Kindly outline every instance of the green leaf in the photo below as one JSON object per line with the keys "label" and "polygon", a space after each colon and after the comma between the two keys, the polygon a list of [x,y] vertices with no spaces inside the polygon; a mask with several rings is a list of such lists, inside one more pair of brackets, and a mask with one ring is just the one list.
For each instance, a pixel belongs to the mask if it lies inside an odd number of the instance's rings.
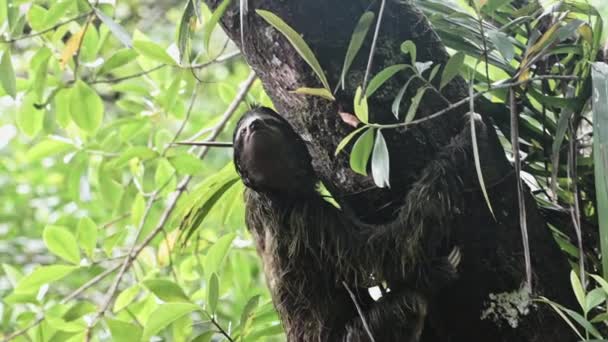
{"label": "green leaf", "polygon": [[440,85],[440,89],[442,89],[453,79],[458,75],[461,69],[464,64],[465,58],[465,54],[459,51],[455,54],[451,56],[446,65],[442,73]]}
{"label": "green leaf", "polygon": [[122,291],[117,297],[114,304],[113,311],[116,313],[123,309],[133,302],[133,301],[140,292],[140,285],[136,284]]}
{"label": "green leaf", "polygon": [[[596,208],[600,230],[600,235],[601,255],[608,255],[608,103],[606,100],[608,97],[608,64],[599,62],[593,64],[592,70],[593,90],[593,98],[592,102],[593,110],[593,152],[595,176],[596,200],[597,201]],[[608,278],[608,256],[602,259],[602,266],[604,278]]]}
{"label": "green leaf", "polygon": [[103,74],[108,72],[116,68],[121,67],[127,64],[136,59],[138,55],[137,52],[131,49],[122,49],[117,51],[110,57],[106,60],[99,70],[99,74]]}
{"label": "green leaf", "polygon": [[291,92],[293,93],[307,95],[316,96],[324,98],[331,101],[335,101],[335,97],[333,95],[328,89],[324,88],[317,88],[301,87]]}
{"label": "green leaf", "polygon": [[410,77],[404,86],[400,89],[395,98],[392,104],[391,108],[393,115],[394,113],[395,118],[399,119],[400,105],[403,98],[412,80],[417,79],[417,77]]}
{"label": "green leaf", "polygon": [[195,10],[194,0],[188,0],[180,21],[178,29],[178,43],[177,43],[180,56],[180,60],[183,64],[184,61],[189,61],[190,51],[191,46],[190,42],[192,33],[191,26],[193,21],[196,21]]}
{"label": "green leaf", "polygon": [[386,187],[390,187],[389,179],[390,167],[389,154],[387,146],[381,130],[378,130],[377,132],[373,150],[372,159],[372,176],[375,183],[377,187],[381,188]]}
{"label": "green leaf", "polygon": [[136,40],[133,42],[133,46],[138,53],[152,60],[165,64],[172,65],[176,65],[176,61],[171,57],[163,47],[151,41]]}
{"label": "green leaf", "polygon": [[422,87],[417,90],[417,91],[416,95],[412,98],[411,103],[405,118],[404,122],[407,123],[412,122],[415,117],[419,107],[421,101],[427,90],[431,88],[427,87]]}
{"label": "green leaf", "polygon": [[367,10],[360,18],[357,24],[351,37],[347,51],[345,57],[340,79],[340,83],[343,87],[345,84],[345,77],[349,70],[363,43],[375,16],[373,12]]}
{"label": "green leaf", "polygon": [[507,62],[510,62],[514,59],[515,49],[508,35],[501,31],[493,30],[487,33],[490,40],[498,50],[503,57],[504,57]]}
{"label": "green leaf", "polygon": [[383,84],[400,71],[405,69],[409,66],[402,64],[393,65],[388,67],[384,69],[373,77],[370,82],[366,90],[366,98],[371,97]]}
{"label": "green leaf", "polygon": [[50,27],[57,24],[61,18],[65,15],[69,7],[69,6],[73,4],[73,0],[61,0],[56,2],[53,6],[50,7],[44,18],[42,26],[46,28]]}
{"label": "green leaf", "polygon": [[8,95],[15,99],[16,95],[16,79],[14,69],[12,64],[10,51],[8,48],[1,54],[0,65],[0,83]]}
{"label": "green leaf", "polygon": [[356,91],[354,99],[354,108],[355,114],[360,121],[367,124],[369,120],[368,105],[367,98],[364,96],[362,99],[362,89],[360,85]]}
{"label": "green leaf", "polygon": [[105,14],[97,8],[95,8],[95,13],[98,18],[109,28],[112,33],[125,47],[129,48],[133,48],[133,43],[130,35],[123,26],[117,23],[110,17]]}
{"label": "green leaf", "polygon": [[415,65],[417,58],[417,50],[416,46],[414,42],[410,40],[407,40],[401,44],[400,48],[403,53],[410,56],[411,61],[411,65]]}
{"label": "green leaf", "polygon": [[129,148],[124,152],[117,158],[112,161],[108,166],[114,169],[121,168],[127,165],[130,160],[134,158],[138,158],[141,160],[146,160],[154,158],[158,156],[158,153],[145,146],[135,146]]}
{"label": "green leaf", "polygon": [[586,297],[585,308],[585,312],[587,313],[601,304],[606,300],[606,295],[603,290],[602,288],[597,288],[592,290],[588,293]]}
{"label": "green leaf", "polygon": [[362,175],[367,175],[367,166],[370,155],[371,154],[374,142],[374,138],[373,129],[369,129],[364,132],[358,139],[355,143],[351,152],[350,157],[350,166],[353,171]]}
{"label": "green leaf", "polygon": [[35,162],[49,156],[57,156],[71,150],[75,150],[75,146],[64,141],[52,138],[45,138],[35,145],[28,149],[25,155],[26,161],[29,163]]}
{"label": "green leaf", "polygon": [[212,316],[216,312],[219,295],[219,281],[216,273],[212,273],[209,279],[208,288],[207,300],[209,308],[209,312]]}
{"label": "green leaf", "polygon": [[235,237],[235,233],[230,233],[232,234],[227,234],[218,239],[209,249],[205,258],[204,263],[204,269],[209,278],[213,273],[219,273],[220,268],[224,260]]}
{"label": "green leaf", "polygon": [[608,295],[608,282],[600,276],[592,274],[591,277],[595,279],[597,283],[601,286],[607,297]]}
{"label": "green leaf", "polygon": [[112,341],[119,342],[129,342],[140,341],[142,334],[142,329],[135,324],[129,323],[121,320],[106,318],[105,322],[107,323],[109,329],[112,336]]}
{"label": "green leaf", "polygon": [[296,31],[287,24],[280,18],[271,12],[258,9],[255,12],[280,32],[286,37],[298,53],[313,70],[316,74],[325,88],[331,91],[330,87],[324,72],[313,52],[308,45]]}
{"label": "green leaf", "polygon": [[97,237],[97,225],[90,217],[84,217],[79,220],[77,239],[80,246],[91,259],[96,245]]}
{"label": "green leaf", "polygon": [[358,128],[350,133],[339,143],[337,147],[334,155],[336,155],[337,156],[352,139],[354,136],[362,130],[368,128],[365,126],[363,126]]}
{"label": "green leaf", "polygon": [[74,236],[67,228],[53,225],[49,225],[44,228],[43,235],[43,239],[48,249],[54,254],[65,260],[74,264],[80,264],[80,254],[77,242]]}
{"label": "green leaf", "polygon": [[214,331],[208,331],[203,333],[202,333],[194,338],[191,342],[210,342],[211,340],[211,339],[215,333]]}
{"label": "green leaf", "polygon": [[33,105],[36,103],[35,96],[32,92],[25,97],[16,117],[17,124],[21,131],[27,136],[32,137],[39,133],[42,128],[44,116],[44,111],[38,109]]}
{"label": "green leaf", "polygon": [[196,175],[201,173],[204,169],[204,165],[202,161],[198,158],[191,154],[187,153],[181,153],[177,155],[169,158],[168,159],[171,164],[179,173],[183,174]]}
{"label": "green leaf", "polygon": [[146,207],[146,202],[142,195],[138,193],[135,197],[135,198],[131,207],[131,223],[134,227],[138,227],[141,225],[141,221],[144,215]]}
{"label": "green leaf", "polygon": [[31,273],[20,280],[14,292],[24,292],[30,290],[36,289],[44,284],[60,280],[79,268],[78,266],[58,265],[52,265],[48,266],[42,266],[37,268]]}
{"label": "green leaf", "polygon": [[161,158],[158,163],[155,174],[155,183],[157,188],[161,188],[165,187],[170,180],[174,177],[175,171],[173,167],[170,162],[166,158]]}
{"label": "green leaf", "polygon": [[188,303],[166,303],[160,305],[149,317],[144,327],[142,341],[148,341],[153,336],[172,323],[185,315],[199,310],[199,306]]}
{"label": "green leaf", "polygon": [[240,324],[241,330],[241,335],[246,337],[249,326],[252,320],[253,313],[255,308],[257,308],[259,301],[259,295],[255,295],[249,299],[244,308],[241,314]]}
{"label": "green leaf", "polygon": [[585,294],[584,290],[578,276],[574,270],[573,269],[570,273],[570,275],[571,285],[577,300],[582,309],[585,310],[585,302],[586,304]]}
{"label": "green leaf", "polygon": [[217,6],[210,19],[205,25],[203,32],[203,43],[205,48],[209,51],[209,45],[211,36],[220,19],[222,18],[227,8],[230,4],[232,0],[223,0],[221,4]]}
{"label": "green leaf", "polygon": [[72,120],[83,130],[89,133],[94,133],[100,126],[103,120],[104,108],[103,102],[96,92],[88,85],[82,81],[78,80],[75,85],[70,91],[70,103],[69,108]]}
{"label": "green leaf", "polygon": [[144,286],[150,291],[157,297],[162,300],[166,302],[190,302],[189,298],[182,289],[179,285],[169,280],[157,279],[151,279],[143,282]]}

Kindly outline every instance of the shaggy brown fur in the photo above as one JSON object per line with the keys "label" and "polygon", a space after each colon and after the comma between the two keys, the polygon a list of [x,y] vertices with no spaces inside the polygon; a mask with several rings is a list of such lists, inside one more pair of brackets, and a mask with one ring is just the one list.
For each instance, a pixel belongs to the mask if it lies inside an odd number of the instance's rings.
{"label": "shaggy brown fur", "polygon": [[[236,167],[248,189],[246,193],[246,222],[256,242],[258,251],[262,258],[269,287],[290,341],[369,341],[369,331],[376,341],[418,341],[424,322],[429,298],[442,286],[455,277],[457,261],[445,257],[451,249],[445,227],[462,208],[462,183],[457,173],[451,172],[468,157],[465,139],[459,136],[428,167],[408,194],[395,220],[383,225],[366,224],[336,208],[323,199],[315,190],[316,179],[305,144],[282,117],[267,108],[256,108],[246,114],[237,125],[234,138]],[[382,280],[387,282],[392,291],[375,303],[369,296],[366,288],[378,285]],[[361,318],[342,282],[352,289],[370,331],[365,329]],[[272,173],[274,177],[266,177],[258,172]],[[275,173],[275,168],[281,169],[282,174]],[[283,177],[289,177],[289,185]]]}

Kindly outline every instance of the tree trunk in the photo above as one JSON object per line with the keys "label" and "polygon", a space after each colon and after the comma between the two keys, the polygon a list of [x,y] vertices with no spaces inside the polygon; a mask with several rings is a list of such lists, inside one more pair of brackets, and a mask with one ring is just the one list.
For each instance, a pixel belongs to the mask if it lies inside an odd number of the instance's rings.
{"label": "tree trunk", "polygon": [[[350,37],[360,16],[368,9],[378,13],[379,2],[364,0],[249,0],[249,12],[245,20],[245,46],[241,46],[238,2],[234,1],[222,19],[222,25],[227,33],[242,50],[247,61],[262,81],[278,112],[290,121],[305,140],[310,141],[309,148],[319,177],[343,207],[350,210],[363,220],[372,223],[390,220],[421,172],[445,145],[468,124],[468,106],[463,106],[440,117],[405,129],[383,130],[390,152],[390,189],[377,189],[371,178],[355,174],[349,167],[347,152],[334,156],[337,145],[353,128],[341,121],[338,111],[352,112],[354,91],[363,81],[372,38],[373,27],[346,77],[346,88],[338,92],[334,102],[315,97],[295,94],[290,91],[303,87],[322,87],[311,69],[283,36],[255,13],[255,9],[269,10],[280,17],[297,31],[311,47],[323,68],[332,87],[338,83]],[[481,319],[482,313],[493,305],[493,295],[519,290],[525,279],[524,258],[518,216],[518,205],[514,172],[503,151],[487,113],[481,113],[487,129],[477,132],[483,173],[496,219],[491,214],[478,185],[473,163],[461,167],[473,170],[463,182],[470,187],[465,193],[466,204],[446,233],[455,244],[462,246],[463,259],[458,280],[446,288],[433,302],[423,335],[423,341],[572,341],[573,337],[566,327],[544,304],[540,304],[521,320],[507,321],[504,316],[496,322],[489,317]],[[411,40],[417,45],[418,61],[445,64],[448,56],[442,43],[422,13],[410,2],[387,1],[371,74],[375,74],[387,66],[411,62],[398,48],[403,41]],[[531,196],[526,193],[527,219],[532,258],[534,294],[539,294],[569,305],[568,266],[556,245]],[[369,99],[370,121],[387,123],[395,120],[390,110],[393,99],[409,77],[405,74],[394,77]],[[445,100],[432,92],[426,92],[416,118],[424,117],[447,106]],[[441,92],[452,103],[467,96],[468,89],[464,79],[456,78]],[[206,0],[214,9],[220,1]],[[411,91],[403,99],[409,99],[414,95]],[[400,107],[408,109],[407,102]],[[507,304],[505,309],[515,309]]]}

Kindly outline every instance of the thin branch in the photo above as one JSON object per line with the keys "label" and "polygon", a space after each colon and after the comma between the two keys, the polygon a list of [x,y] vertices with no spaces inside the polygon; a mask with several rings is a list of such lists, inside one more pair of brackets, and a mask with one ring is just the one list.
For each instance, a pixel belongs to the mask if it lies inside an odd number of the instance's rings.
{"label": "thin branch", "polygon": [[579,193],[577,175],[577,162],[576,153],[578,149],[578,143],[576,135],[576,128],[573,123],[573,119],[570,119],[569,126],[571,133],[571,138],[569,142],[568,163],[568,179],[570,180],[572,188],[571,189],[573,196],[573,205],[570,206],[570,213],[577,239],[579,254],[579,276],[584,288],[586,287],[587,283],[585,269],[585,256],[583,247],[581,225],[581,217],[579,201]]}
{"label": "thin branch", "polygon": [[169,65],[167,64],[161,64],[146,70],[133,74],[118,78],[112,79],[93,80],[87,83],[91,84],[95,84],[108,83],[113,84],[121,82],[127,80],[140,77],[146,75],[163,68]]}
{"label": "thin branch", "polygon": [[349,294],[352,300],[361,319],[362,324],[368,336],[372,342],[376,342],[371,331],[368,324],[364,314],[359,304],[358,303],[354,294],[349,287],[346,282],[342,281],[342,283],[345,288]]}
{"label": "thin branch", "polygon": [[[385,124],[369,124],[368,127],[387,129],[405,127],[416,125],[436,118],[448,113],[457,108],[470,102],[471,98],[470,96],[460,100],[445,108],[422,118],[407,123]],[[543,75],[525,80],[521,80],[513,82],[508,82],[511,80],[506,80],[493,86],[492,88],[475,93],[472,98],[474,100],[490,92],[500,89],[506,89],[526,84],[530,82],[549,79],[564,80],[580,80],[580,78],[575,76],[547,75]]]}
{"label": "thin branch", "polygon": [[84,18],[94,13],[93,11],[88,11],[90,12],[85,13],[58,23],[52,26],[51,27],[35,33],[24,35],[7,40],[0,41],[0,43],[6,43],[10,44],[18,41],[42,35],[49,32],[57,29],[62,26],[66,25],[70,23]]}
{"label": "thin branch", "polygon": [[233,342],[235,341],[232,338],[214,318],[210,316],[210,322],[217,328],[219,333],[223,335],[228,341]]}
{"label": "thin branch", "polygon": [[192,146],[200,146],[219,147],[227,147],[231,148],[233,147],[233,143],[232,142],[210,141],[182,141],[178,142],[174,142],[173,145]]}
{"label": "thin branch", "polygon": [[375,54],[376,46],[378,38],[382,20],[385,7],[386,0],[382,0],[378,14],[378,18],[375,29],[369,56],[365,74],[362,87],[362,94],[365,94],[369,76],[372,67],[374,54]]}
{"label": "thin branch", "polygon": [[519,208],[519,220],[523,244],[526,276],[526,285],[530,290],[532,287],[532,276],[530,250],[527,226],[527,219],[525,202],[523,184],[521,177],[521,163],[519,149],[519,118],[516,100],[515,89],[511,87],[509,94],[509,103],[511,114],[511,138],[512,150],[514,161],[515,175],[517,186],[517,192]]}

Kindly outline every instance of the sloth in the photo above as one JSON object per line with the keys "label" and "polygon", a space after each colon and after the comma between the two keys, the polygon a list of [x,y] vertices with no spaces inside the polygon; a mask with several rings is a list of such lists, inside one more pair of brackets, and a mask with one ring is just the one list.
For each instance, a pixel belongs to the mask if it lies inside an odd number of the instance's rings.
{"label": "sloth", "polygon": [[[456,278],[461,255],[457,246],[439,247],[432,232],[444,223],[456,200],[449,191],[458,192],[458,176],[446,175],[446,165],[458,155],[466,154],[462,148],[449,152],[421,176],[421,180],[408,192],[403,206],[394,220],[385,224],[367,224],[337,208],[324,199],[317,190],[319,180],[311,164],[311,157],[303,140],[285,119],[269,108],[259,107],[250,110],[238,121],[233,138],[235,168],[245,185],[246,223],[255,241],[274,303],[280,316],[289,341],[419,341],[430,300],[436,292]],[[388,285],[379,301],[375,301],[369,296],[368,287]],[[433,216],[445,216],[438,219],[426,219]],[[435,194],[438,187],[445,192]],[[431,232],[423,234],[423,227]],[[454,146],[462,145],[459,140]]]}

